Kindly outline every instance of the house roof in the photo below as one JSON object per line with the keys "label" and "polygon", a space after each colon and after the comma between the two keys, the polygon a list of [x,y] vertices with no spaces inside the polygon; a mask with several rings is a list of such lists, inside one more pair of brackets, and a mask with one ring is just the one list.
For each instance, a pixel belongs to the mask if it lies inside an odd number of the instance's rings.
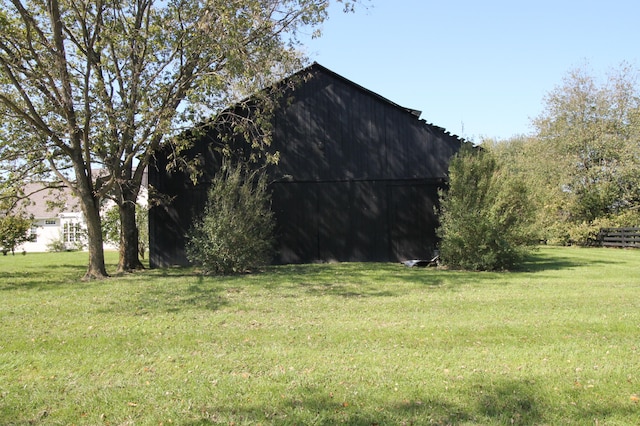
{"label": "house roof", "polygon": [[24,194],[28,197],[28,201],[22,204],[22,208],[28,215],[32,216],[36,219],[52,218],[56,217],[62,213],[77,212],[81,211],[78,198],[74,196],[70,188],[66,187],[56,188],[48,188],[45,183],[29,183],[24,186]]}

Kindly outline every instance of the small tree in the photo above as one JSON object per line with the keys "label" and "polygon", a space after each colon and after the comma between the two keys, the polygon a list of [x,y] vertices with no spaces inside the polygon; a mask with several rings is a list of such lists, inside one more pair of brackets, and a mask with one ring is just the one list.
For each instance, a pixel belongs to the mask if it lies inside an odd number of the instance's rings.
{"label": "small tree", "polygon": [[111,244],[118,247],[120,240],[120,223],[119,212],[117,204],[102,212],[102,227],[103,239],[105,243]]}
{"label": "small tree", "polygon": [[533,217],[533,210],[526,187],[523,182],[512,177],[502,169],[490,151],[464,147],[451,161],[449,170],[450,186],[448,192],[440,192],[440,225],[437,234],[441,237],[440,254],[443,262],[450,267],[473,270],[499,270],[511,268],[519,262],[537,240],[530,225]]}
{"label": "small tree", "polygon": [[15,248],[25,242],[29,241],[30,236],[29,233],[33,222],[25,217],[8,215],[0,218],[0,247],[5,255],[9,250],[15,255]]}
{"label": "small tree", "polygon": [[267,190],[266,174],[262,171],[252,172],[242,165],[226,165],[215,175],[208,194],[208,200],[202,217],[196,221],[187,236],[186,255],[191,262],[202,267],[205,273],[219,273],[224,274],[245,272],[253,268],[262,266],[269,262],[272,255],[274,220],[270,205],[270,195]]}

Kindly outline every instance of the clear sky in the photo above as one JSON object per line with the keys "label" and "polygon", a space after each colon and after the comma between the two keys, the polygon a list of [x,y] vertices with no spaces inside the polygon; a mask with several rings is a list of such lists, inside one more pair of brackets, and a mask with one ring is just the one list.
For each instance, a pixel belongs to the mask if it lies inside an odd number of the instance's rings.
{"label": "clear sky", "polygon": [[322,38],[305,41],[305,49],[310,59],[404,107],[421,110],[423,119],[477,143],[486,137],[502,139],[532,132],[531,120],[542,113],[545,95],[559,85],[573,68],[587,69],[591,75],[602,78],[625,62],[640,69],[640,0],[509,0],[370,0],[368,10],[361,8],[354,14],[342,13],[340,4],[332,3],[329,20],[324,24]]}

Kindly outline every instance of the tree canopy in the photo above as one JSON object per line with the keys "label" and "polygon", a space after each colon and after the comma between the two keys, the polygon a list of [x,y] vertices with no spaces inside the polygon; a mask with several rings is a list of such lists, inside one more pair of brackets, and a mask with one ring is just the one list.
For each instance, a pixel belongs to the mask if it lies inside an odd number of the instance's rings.
{"label": "tree canopy", "polygon": [[513,172],[522,176],[528,184],[536,204],[536,221],[543,238],[552,243],[588,244],[594,239],[601,227],[640,225],[640,93],[636,70],[624,64],[611,72],[604,81],[599,81],[586,69],[571,70],[561,84],[549,92],[544,100],[544,111],[534,120],[535,134],[487,145]]}
{"label": "tree canopy", "polygon": [[[151,0],[50,0],[46,2],[27,0],[0,0],[0,113],[4,118],[0,126],[0,141],[19,159],[13,172],[27,164],[44,165],[79,196],[86,221],[89,240],[88,278],[106,276],[99,209],[102,198],[111,197],[119,207],[122,231],[120,269],[134,269],[139,263],[134,208],[146,165],[162,141],[279,76],[299,67],[303,60],[298,49],[300,31],[315,31],[327,16],[328,0],[229,0],[225,1]],[[348,10],[355,2],[342,2]]]}

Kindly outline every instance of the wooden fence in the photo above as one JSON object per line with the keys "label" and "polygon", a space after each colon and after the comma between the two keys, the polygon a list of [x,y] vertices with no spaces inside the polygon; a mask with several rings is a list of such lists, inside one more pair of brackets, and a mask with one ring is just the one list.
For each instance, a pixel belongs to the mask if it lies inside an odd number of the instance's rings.
{"label": "wooden fence", "polygon": [[605,247],[633,247],[640,248],[640,227],[631,227],[627,228],[602,228],[598,235],[598,242]]}

